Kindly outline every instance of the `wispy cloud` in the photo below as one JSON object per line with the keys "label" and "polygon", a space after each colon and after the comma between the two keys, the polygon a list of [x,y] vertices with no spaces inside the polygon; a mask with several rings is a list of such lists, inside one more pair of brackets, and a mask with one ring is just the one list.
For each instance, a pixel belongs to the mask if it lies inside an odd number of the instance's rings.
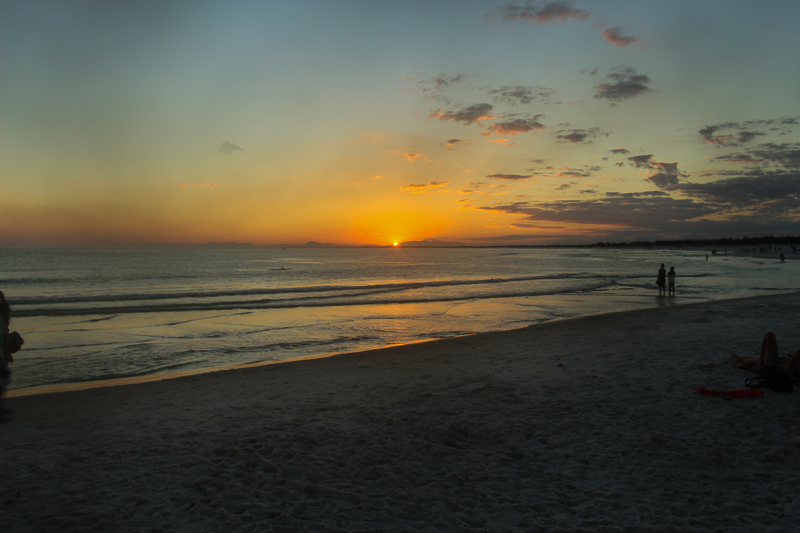
{"label": "wispy cloud", "polygon": [[217,187],[221,185],[217,183],[212,183],[210,184],[182,184],[177,187],[182,188],[200,188]]}
{"label": "wispy cloud", "polygon": [[626,154],[631,152],[627,149],[623,148],[616,148],[618,149],[613,149],[609,150],[610,153],[617,154]]}
{"label": "wispy cloud", "polygon": [[533,177],[532,175],[505,174],[492,174],[486,176],[487,178],[503,180],[514,181],[524,180],[529,179]]}
{"label": "wispy cloud", "polygon": [[453,138],[448,140],[444,142],[445,150],[454,150],[461,146],[472,144],[469,139]]}
{"label": "wispy cloud", "polygon": [[620,47],[625,47],[640,42],[640,39],[635,37],[623,35],[620,28],[613,27],[605,30],[602,35],[606,41]]}
{"label": "wispy cloud", "polygon": [[427,184],[411,184],[404,187],[400,187],[400,189],[405,191],[412,192],[416,193],[425,192],[429,190],[443,187],[447,186],[451,182],[447,181],[445,182],[430,182]]}
{"label": "wispy cloud", "polygon": [[491,89],[487,92],[492,98],[495,103],[515,106],[528,104],[538,99],[546,99],[552,96],[556,91],[545,87],[537,86],[527,86],[519,85],[517,86],[503,86],[497,89]]}

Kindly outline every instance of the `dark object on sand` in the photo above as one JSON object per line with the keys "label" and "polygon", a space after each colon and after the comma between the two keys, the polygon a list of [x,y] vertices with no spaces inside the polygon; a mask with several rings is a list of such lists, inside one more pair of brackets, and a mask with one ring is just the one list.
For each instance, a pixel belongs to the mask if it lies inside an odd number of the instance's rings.
{"label": "dark object on sand", "polygon": [[765,366],[759,372],[758,377],[746,379],[746,386],[753,387],[761,389],[768,388],[778,392],[786,392],[788,393],[793,391],[793,382],[790,376],[781,370],[773,367]]}
{"label": "dark object on sand", "polygon": [[17,353],[21,348],[24,344],[24,340],[18,332],[15,331],[10,333],[6,342],[6,349],[11,353]]}

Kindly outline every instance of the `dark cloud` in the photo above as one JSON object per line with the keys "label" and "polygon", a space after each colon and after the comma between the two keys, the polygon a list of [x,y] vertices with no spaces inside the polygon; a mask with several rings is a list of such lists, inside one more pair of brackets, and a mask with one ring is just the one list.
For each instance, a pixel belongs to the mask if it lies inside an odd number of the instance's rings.
{"label": "dark cloud", "polygon": [[536,130],[542,130],[547,128],[537,120],[544,115],[537,115],[530,119],[516,119],[504,122],[495,123],[487,127],[488,130],[503,135],[515,135],[519,133],[524,133]]}
{"label": "dark cloud", "polygon": [[588,190],[580,190],[579,193],[582,194],[596,194],[599,192],[596,190],[590,189]]}
{"label": "dark cloud", "polygon": [[609,150],[610,153],[619,154],[624,154],[629,153],[631,152],[627,149],[623,148],[616,148],[618,149],[613,149]]}
{"label": "dark cloud", "polygon": [[[544,229],[548,230],[559,229],[566,229],[561,226],[543,226],[534,224],[522,223],[512,223],[511,226],[514,227],[530,229]],[[500,237],[502,239],[509,238],[510,236]],[[530,236],[524,236],[524,238],[528,238]]]}
{"label": "dark cloud", "polygon": [[[733,163],[754,164],[761,163],[765,164],[769,163],[789,169],[800,168],[800,143],[763,143],[748,152],[739,152],[717,156],[712,159],[716,161],[722,161],[728,163]],[[717,172],[723,175],[724,172]]]}
{"label": "dark cloud", "polygon": [[754,171],[748,175],[727,178],[704,184],[692,183],[679,184],[675,189],[684,195],[700,199],[705,202],[713,204],[719,204],[728,209],[735,209],[749,208],[762,212],[769,212],[773,213],[791,211],[796,212],[800,207],[800,172],[768,172]]}
{"label": "dark cloud", "polygon": [[602,33],[605,40],[620,47],[626,47],[632,44],[639,42],[640,39],[630,36],[623,35],[620,28],[609,28]]}
{"label": "dark cloud", "polygon": [[593,138],[594,138],[600,135],[608,136],[608,133],[602,132],[597,128],[592,128],[588,130],[582,129],[560,130],[555,132],[555,137],[559,139],[563,142],[578,143],[591,143]]}
{"label": "dark cloud", "polygon": [[751,151],[755,157],[775,163],[788,168],[800,168],[800,143],[784,143],[780,144],[770,143],[760,144],[757,149]]}
{"label": "dark cloud", "polygon": [[745,153],[733,153],[735,154],[730,154],[718,156],[713,158],[713,160],[722,161],[729,163],[734,163],[751,164],[762,163],[766,161],[758,158]]}
{"label": "dark cloud", "polygon": [[483,103],[470,106],[459,111],[451,112],[446,112],[442,109],[430,114],[428,118],[437,118],[440,120],[451,120],[465,124],[475,123],[479,121],[494,118],[496,115],[491,114],[493,106],[487,103]]}
{"label": "dark cloud", "polygon": [[543,5],[529,1],[523,4],[510,3],[498,8],[490,15],[486,18],[498,18],[508,21],[515,21],[519,20],[534,23],[534,25],[557,22],[562,23],[570,20],[578,22],[586,20],[589,16],[589,12],[577,8],[573,8],[569,2],[548,2]]}
{"label": "dark cloud", "polygon": [[528,179],[534,176],[530,175],[505,174],[504,174],[494,174],[485,176],[488,178],[503,180],[515,181]]}
{"label": "dark cloud", "polygon": [[569,189],[572,187],[572,184],[568,184],[566,183],[561,185],[554,190],[559,191],[561,191]]}
{"label": "dark cloud", "polygon": [[654,154],[646,154],[644,155],[640,155],[628,157],[628,161],[633,165],[639,168],[645,167],[646,168],[652,168],[650,163]]}
{"label": "dark cloud", "polygon": [[734,122],[725,122],[704,127],[698,131],[702,142],[725,147],[732,147],[744,145],[759,136],[767,135],[755,128],[767,128],[771,131],[776,131],[781,135],[792,132],[789,126],[798,125],[798,117],[783,117],[774,119],[762,119],[747,121],[742,123]]}
{"label": "dark cloud", "polygon": [[651,81],[648,76],[637,73],[635,69],[628,67],[620,67],[606,76],[608,82],[598,84],[595,88],[594,98],[607,100],[614,104],[618,102],[632,98],[651,91],[648,85]]}
{"label": "dark cloud", "polygon": [[625,166],[623,165],[626,164],[622,161],[620,161],[614,164],[619,167]]}
{"label": "dark cloud", "polygon": [[495,103],[502,103],[510,105],[519,105],[528,104],[537,99],[545,99],[550,97],[555,91],[546,87],[534,86],[503,86],[497,89],[487,91]]}
{"label": "dark cloud", "polygon": [[583,172],[569,171],[564,171],[566,172],[562,172],[555,174],[559,177],[589,177],[592,175],[591,174],[587,172],[581,173]]}
{"label": "dark cloud", "polygon": [[661,189],[669,189],[675,187],[679,182],[678,176],[676,174],[663,172],[652,174],[644,181],[649,181]]}
{"label": "dark cloud", "polygon": [[663,172],[676,175],[685,176],[679,172],[677,167],[679,163],[675,162],[671,163],[661,162],[655,162],[651,165],[655,168]]}
{"label": "dark cloud", "polygon": [[717,209],[690,199],[674,199],[667,194],[660,192],[650,193],[610,193],[604,198],[581,200],[546,202],[532,204],[518,203],[478,208],[486,210],[521,215],[523,222],[556,222],[582,224],[619,226],[627,228],[653,228],[662,222],[691,220],[714,213]]}

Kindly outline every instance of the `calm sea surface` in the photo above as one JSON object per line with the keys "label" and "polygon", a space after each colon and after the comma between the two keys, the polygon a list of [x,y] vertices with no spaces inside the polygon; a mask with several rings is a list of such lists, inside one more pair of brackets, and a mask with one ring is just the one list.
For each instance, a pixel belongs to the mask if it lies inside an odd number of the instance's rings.
{"label": "calm sea surface", "polygon": [[[13,308],[12,330],[20,331],[27,343],[16,359],[10,393],[44,386],[64,388],[101,380],[128,381],[251,364],[354,351],[486,331],[510,329],[554,319],[701,301],[800,290],[800,262],[726,255],[706,256],[706,249],[664,250],[544,249],[432,249],[291,248],[243,250],[170,249],[109,250],[0,250],[0,286]],[[677,298],[658,298],[654,281],[661,262],[677,269]]]}

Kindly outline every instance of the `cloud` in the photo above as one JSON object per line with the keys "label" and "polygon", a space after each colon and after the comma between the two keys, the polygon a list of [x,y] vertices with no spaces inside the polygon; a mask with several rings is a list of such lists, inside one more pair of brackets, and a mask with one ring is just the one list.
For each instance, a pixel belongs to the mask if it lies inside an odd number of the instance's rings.
{"label": "cloud", "polygon": [[467,145],[472,143],[470,142],[472,141],[459,138],[448,139],[444,144],[446,150],[455,150],[459,146]]}
{"label": "cloud", "polygon": [[494,174],[485,176],[488,178],[503,180],[515,181],[528,179],[534,176],[530,175],[505,174],[504,174]]}
{"label": "cloud", "polygon": [[498,115],[491,114],[493,106],[487,103],[482,103],[473,105],[456,112],[445,112],[442,108],[430,114],[428,118],[437,118],[442,121],[449,120],[462,123],[466,125],[494,118]]}
{"label": "cloud", "polygon": [[609,150],[610,153],[619,154],[624,154],[629,153],[631,152],[627,149],[623,148],[616,148],[618,149],[613,149]]}
{"label": "cloud", "polygon": [[774,119],[762,119],[747,121],[742,123],[734,122],[726,122],[707,126],[699,130],[698,133],[703,143],[714,144],[724,147],[731,147],[740,146],[749,142],[760,136],[767,134],[755,128],[767,128],[771,131],[776,132],[781,136],[791,132],[790,126],[798,125],[798,117],[782,117]]}
{"label": "cloud", "polygon": [[561,185],[555,189],[557,191],[561,191],[569,189],[572,187],[572,184],[571,184],[566,183]]}
{"label": "cloud", "polygon": [[557,131],[555,137],[562,140],[563,142],[578,143],[583,143],[587,144],[592,142],[591,140],[599,135],[603,135],[607,136],[609,134],[600,131],[599,128],[592,128],[588,130],[583,129],[561,130]]}
{"label": "cloud", "polygon": [[573,171],[564,171],[566,172],[561,172],[556,174],[556,176],[561,177],[590,177],[592,173],[585,173]]}
{"label": "cloud", "polygon": [[598,84],[595,88],[594,98],[607,100],[613,104],[632,98],[651,91],[648,85],[651,81],[648,76],[636,73],[636,70],[630,67],[619,67],[606,76],[607,82]]}
{"label": "cloud", "polygon": [[181,188],[198,188],[217,187],[221,185],[217,183],[212,183],[210,184],[195,184],[191,185],[187,184],[182,184],[177,187]]}
{"label": "cloud", "polygon": [[626,228],[652,228],[664,222],[673,221],[687,221],[714,213],[718,209],[690,199],[674,199],[664,192],[654,191],[643,193],[607,193],[605,198],[543,202],[530,204],[520,203],[477,208],[484,210],[521,215],[523,222],[555,222],[594,225],[608,225]]}
{"label": "cloud", "polygon": [[786,143],[778,144],[770,143],[760,144],[758,148],[752,151],[753,155],[759,158],[770,161],[788,168],[800,168],[800,143]]}
{"label": "cloud", "polygon": [[589,12],[584,10],[573,8],[569,2],[550,2],[540,5],[535,2],[528,1],[523,4],[519,4],[511,3],[497,8],[494,13],[486,18],[498,18],[508,21],[519,21],[531,22],[535,25],[546,23],[562,23],[571,20],[577,22],[586,20],[589,16]]}
{"label": "cloud", "polygon": [[450,102],[445,93],[452,87],[461,84],[466,80],[467,76],[462,74],[454,75],[450,75],[445,73],[441,73],[430,78],[422,80],[416,82],[416,86],[418,91],[425,95],[426,98],[432,99],[437,101]]}
{"label": "cloud", "polygon": [[727,178],[704,184],[688,183],[679,185],[676,189],[684,195],[701,199],[706,202],[716,204],[721,204],[728,209],[750,208],[759,212],[774,213],[800,212],[800,173],[795,171],[785,172],[767,172],[755,171],[746,176]]}
{"label": "cloud", "polygon": [[661,189],[668,189],[677,185],[678,185],[679,181],[678,176],[675,174],[663,172],[652,174],[644,181],[649,181]]}
{"label": "cloud", "polygon": [[420,158],[421,158],[425,157],[421,154],[417,153],[404,153],[403,155],[410,161],[415,161]]}
{"label": "cloud", "polygon": [[[562,226],[544,226],[535,224],[525,223],[513,223],[509,226],[520,228],[531,229],[542,229],[547,230],[562,229],[566,229]],[[510,237],[506,236],[504,237],[498,237],[501,239]],[[527,238],[530,236],[525,236],[523,237]]]}
{"label": "cloud", "polygon": [[504,86],[493,90],[489,90],[488,93],[493,99],[494,103],[502,103],[514,106],[528,104],[537,99],[545,99],[550,97],[555,91],[546,87],[536,86],[523,86]]}
{"label": "cloud", "polygon": [[242,151],[242,149],[236,145],[229,142],[223,142],[218,150],[225,155],[229,156],[235,151]]}
{"label": "cloud", "polygon": [[427,184],[411,184],[405,187],[400,187],[401,190],[406,191],[418,193],[421,192],[425,192],[431,189],[443,187],[447,186],[451,182],[447,181],[445,182],[430,182]]}
{"label": "cloud", "polygon": [[648,168],[652,168],[650,161],[652,160],[653,154],[647,154],[641,155],[628,157],[628,161],[637,168],[641,168],[643,167]]}
{"label": "cloud", "polygon": [[605,40],[620,47],[626,47],[632,44],[634,44],[640,41],[640,39],[634,37],[622,35],[620,28],[607,28],[602,34]]}
{"label": "cloud", "polygon": [[490,140],[491,143],[499,144],[505,146],[513,146],[517,143],[510,142],[508,139],[502,138],[498,139]]}
{"label": "cloud", "polygon": [[717,156],[712,159],[716,161],[723,161],[727,163],[741,163],[748,164],[765,163],[763,164],[771,163],[789,169],[800,168],[800,143],[763,143],[754,148],[747,153],[741,152]]}
{"label": "cloud", "polygon": [[501,135],[508,135],[513,136],[519,133],[524,133],[536,130],[542,130],[547,128],[537,120],[544,115],[536,115],[530,119],[514,119],[509,121],[496,123],[488,126],[487,129]]}

